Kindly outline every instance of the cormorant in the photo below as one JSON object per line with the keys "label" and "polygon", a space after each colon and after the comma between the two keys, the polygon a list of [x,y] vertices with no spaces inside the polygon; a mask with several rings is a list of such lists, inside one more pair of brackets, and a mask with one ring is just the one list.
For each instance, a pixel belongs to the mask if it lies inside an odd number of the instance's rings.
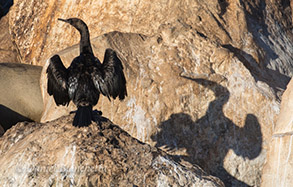
{"label": "cormorant", "polygon": [[50,58],[50,62],[46,72],[48,80],[47,91],[49,95],[53,95],[56,105],[68,105],[71,99],[77,107],[77,110],[72,125],[80,127],[89,125],[93,119],[93,114],[92,107],[96,105],[99,99],[100,92],[110,100],[110,96],[114,99],[118,96],[120,100],[123,100],[127,94],[125,77],[123,71],[123,67],[121,62],[117,56],[114,50],[108,48],[105,52],[103,63],[100,62],[99,59],[94,56],[90,42],[88,27],[81,19],[75,18],[70,18],[65,20],[59,18],[58,20],[68,23],[75,27],[79,32],[81,37],[80,42],[80,55],[74,58],[70,66],[66,69],[61,60],[58,54]]}

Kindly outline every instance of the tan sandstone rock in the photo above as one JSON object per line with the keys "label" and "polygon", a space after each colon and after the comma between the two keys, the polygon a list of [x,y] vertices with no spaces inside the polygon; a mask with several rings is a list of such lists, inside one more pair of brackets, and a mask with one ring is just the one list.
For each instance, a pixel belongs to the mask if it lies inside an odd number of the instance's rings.
{"label": "tan sandstone rock", "polygon": [[[267,150],[279,111],[279,99],[292,74],[292,43],[290,4],[279,0],[234,1],[192,0],[127,1],[55,1],[19,0],[15,2],[10,14],[9,23],[13,41],[17,45],[22,62],[45,65],[48,58],[56,53],[60,54],[67,66],[78,53],[78,49],[70,46],[79,42],[79,34],[68,24],[57,22],[57,18],[79,17],[86,21],[89,27],[96,56],[102,59],[106,46],[115,49],[123,62],[125,69],[129,97],[124,102],[115,101],[111,103],[103,96],[96,107],[103,111],[103,115],[109,118],[139,140],[161,147],[174,157],[199,165],[206,171],[221,178],[227,186],[238,186],[243,185],[260,186],[261,170],[267,154]],[[43,70],[41,83],[45,102],[45,111],[43,121],[51,120],[65,114],[74,109],[72,105],[68,108],[56,107],[45,91],[46,78]],[[120,32],[108,33],[115,30]]]}
{"label": "tan sandstone rock", "polygon": [[262,186],[266,187],[281,186],[291,186],[293,183],[293,178],[292,174],[293,168],[293,156],[292,151],[293,133],[292,129],[293,121],[292,115],[293,111],[293,80],[291,80],[287,87],[287,88],[282,97],[281,109],[275,129],[269,148],[268,157],[266,163],[264,167],[262,179]]}
{"label": "tan sandstone rock", "polygon": [[9,129],[13,125],[20,121],[40,121],[43,110],[43,105],[40,87],[39,86],[40,82],[39,81],[41,73],[42,67],[25,64],[17,63],[0,63],[0,126],[5,130]]}
{"label": "tan sandstone rock", "polygon": [[0,62],[19,62],[17,51],[16,47],[14,45],[11,40],[11,36],[9,32],[9,14],[0,19]]}
{"label": "tan sandstone rock", "polygon": [[49,123],[20,123],[15,126],[6,132],[4,136],[0,138],[0,161],[1,165],[0,172],[0,186],[31,186],[35,185],[40,186],[210,186],[225,186],[218,178],[207,175],[198,167],[188,166],[184,166],[172,160],[163,152],[156,148],[132,138],[129,134],[107,120],[100,125],[93,123],[88,127],[82,128],[77,128],[72,126],[72,116],[66,116]]}
{"label": "tan sandstone rock", "polygon": [[[291,68],[290,48],[285,46],[292,46],[291,41],[292,33],[287,31],[291,24],[290,4],[277,1],[263,1],[259,0],[253,1],[219,1],[209,0],[205,1],[195,0],[174,0],[144,1],[134,0],[130,2],[125,0],[77,1],[78,2],[52,0],[48,1],[42,0],[16,0],[10,12],[10,28],[12,39],[15,43],[18,49],[22,62],[33,64],[44,65],[47,58],[57,52],[78,42],[77,31],[73,29],[69,25],[56,21],[59,17],[63,18],[78,17],[86,21],[91,31],[91,36],[96,37],[108,32],[115,31],[134,33],[151,36],[157,34],[161,26],[174,23],[178,21],[195,30],[207,39],[221,45],[225,45],[229,44],[242,51],[246,58],[250,58],[251,64],[256,63],[263,68],[262,73],[268,67],[276,72],[267,72],[273,74],[275,79],[279,72],[283,74],[292,76]],[[275,19],[281,23],[275,24]]]}

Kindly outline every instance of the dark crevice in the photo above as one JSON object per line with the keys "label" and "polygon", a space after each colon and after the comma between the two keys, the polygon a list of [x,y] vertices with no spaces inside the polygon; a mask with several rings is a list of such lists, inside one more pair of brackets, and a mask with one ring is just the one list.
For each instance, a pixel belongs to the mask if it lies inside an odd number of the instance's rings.
{"label": "dark crevice", "polygon": [[114,147],[115,148],[120,148],[119,143],[119,142],[114,136],[110,141],[110,145],[111,143]]}
{"label": "dark crevice", "polygon": [[226,0],[218,0],[218,3],[220,6],[221,11],[219,15],[221,17],[226,13],[227,9],[227,8],[229,4]]}
{"label": "dark crevice", "polygon": [[203,21],[202,20],[201,16],[198,16],[199,21]]}
{"label": "dark crevice", "polygon": [[222,23],[218,20],[212,12],[210,12],[210,13],[213,18],[217,23],[217,24],[225,33],[229,38],[231,41],[232,39],[232,38],[229,33],[225,28]]}
{"label": "dark crevice", "polygon": [[208,38],[206,35],[198,31],[196,31],[197,34],[203,38],[206,39]]}
{"label": "dark crevice", "polygon": [[141,35],[143,34],[138,34],[143,41],[145,41],[146,37],[147,36]]}
{"label": "dark crevice", "polygon": [[159,44],[162,43],[163,40],[161,36],[160,35],[157,39],[157,43]]}

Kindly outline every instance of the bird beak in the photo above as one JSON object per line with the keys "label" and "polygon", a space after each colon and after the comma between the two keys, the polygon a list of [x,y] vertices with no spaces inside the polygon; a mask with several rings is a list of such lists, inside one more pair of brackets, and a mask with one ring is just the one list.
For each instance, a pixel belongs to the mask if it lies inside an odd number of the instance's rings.
{"label": "bird beak", "polygon": [[64,19],[58,18],[58,22],[59,21],[67,22],[68,24],[68,21]]}

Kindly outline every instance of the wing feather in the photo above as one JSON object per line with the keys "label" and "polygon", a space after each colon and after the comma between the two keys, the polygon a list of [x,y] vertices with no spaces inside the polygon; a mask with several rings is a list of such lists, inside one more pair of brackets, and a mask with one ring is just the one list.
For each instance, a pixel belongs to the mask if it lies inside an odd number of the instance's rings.
{"label": "wing feather", "polygon": [[70,99],[68,95],[67,81],[68,73],[59,56],[60,55],[54,55],[54,56],[50,58],[50,62],[46,72],[47,74],[48,82],[47,87],[47,91],[49,95],[53,95],[56,104],[59,105],[67,105],[70,101]]}
{"label": "wing feather", "polygon": [[126,80],[123,72],[123,68],[122,64],[120,60],[117,56],[115,51],[111,49],[106,49],[104,57],[103,64],[100,64],[94,71],[92,76],[95,86],[101,93],[109,98],[109,101],[111,96],[114,100],[118,96],[120,100],[123,100],[127,95],[126,84]]}

